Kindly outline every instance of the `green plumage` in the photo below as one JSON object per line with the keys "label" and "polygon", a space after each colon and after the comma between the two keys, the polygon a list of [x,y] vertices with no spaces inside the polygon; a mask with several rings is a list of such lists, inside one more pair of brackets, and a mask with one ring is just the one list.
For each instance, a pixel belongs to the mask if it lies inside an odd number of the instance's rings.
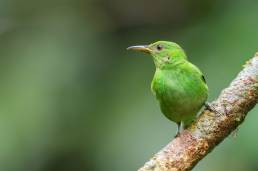
{"label": "green plumage", "polygon": [[204,77],[200,70],[194,65],[188,61],[186,56],[182,48],[178,45],[176,43],[164,41],[159,41],[152,44],[145,46],[134,46],[127,48],[133,50],[142,51],[150,54],[153,58],[156,68],[156,70],[151,86],[152,91],[156,97],[159,102],[162,113],[169,119],[175,122],[180,126],[181,122],[186,127],[195,119],[196,115],[201,108],[204,104],[207,99],[208,93],[208,88],[205,81]]}

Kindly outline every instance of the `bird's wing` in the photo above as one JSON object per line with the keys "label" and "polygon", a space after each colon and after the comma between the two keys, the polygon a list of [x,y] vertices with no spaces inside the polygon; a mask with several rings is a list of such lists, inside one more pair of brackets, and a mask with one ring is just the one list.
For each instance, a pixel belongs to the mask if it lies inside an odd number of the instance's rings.
{"label": "bird's wing", "polygon": [[204,75],[198,67],[193,64],[189,62],[188,61],[184,67],[191,72],[196,75],[201,79],[204,84],[207,84],[206,80]]}

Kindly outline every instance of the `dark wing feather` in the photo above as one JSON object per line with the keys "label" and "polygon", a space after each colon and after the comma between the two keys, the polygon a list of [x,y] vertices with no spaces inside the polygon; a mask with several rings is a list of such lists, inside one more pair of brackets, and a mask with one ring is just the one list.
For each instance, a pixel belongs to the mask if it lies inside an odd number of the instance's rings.
{"label": "dark wing feather", "polygon": [[206,85],[206,80],[204,76],[205,75],[200,76],[202,77],[202,79]]}

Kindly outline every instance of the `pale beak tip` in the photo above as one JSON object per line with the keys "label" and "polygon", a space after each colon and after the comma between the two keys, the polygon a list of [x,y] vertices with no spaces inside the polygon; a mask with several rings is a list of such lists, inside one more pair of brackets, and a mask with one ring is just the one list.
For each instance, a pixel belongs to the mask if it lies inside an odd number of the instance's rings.
{"label": "pale beak tip", "polygon": [[134,50],[139,48],[140,47],[142,46],[130,46],[125,49],[127,50]]}
{"label": "pale beak tip", "polygon": [[127,48],[127,50],[131,50],[143,52],[148,53],[152,52],[151,51],[148,47],[148,45],[138,45],[136,46],[131,46]]}

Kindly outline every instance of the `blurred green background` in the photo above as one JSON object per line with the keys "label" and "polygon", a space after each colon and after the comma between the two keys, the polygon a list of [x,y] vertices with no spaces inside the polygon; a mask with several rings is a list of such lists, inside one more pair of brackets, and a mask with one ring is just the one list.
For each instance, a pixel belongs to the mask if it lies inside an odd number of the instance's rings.
{"label": "blurred green background", "polygon": [[[132,171],[137,169],[155,153],[170,141],[175,134],[176,125],[165,118],[161,113],[158,105],[150,90],[150,84],[154,71],[154,67],[152,59],[146,55],[125,51],[127,46],[139,44],[146,44],[158,40],[169,40],[179,43],[185,50],[190,60],[199,67],[205,74],[210,90],[209,100],[214,99],[230,82],[241,69],[246,60],[253,56],[258,49],[258,1],[248,0],[244,1],[238,0],[198,0],[194,1],[186,0],[162,0],[158,1],[148,0],[47,0],[43,1],[27,0],[0,0],[0,118],[0,171]],[[258,170],[258,137],[255,133],[258,109],[254,109],[240,128],[237,138],[229,137],[201,162],[196,166],[195,171],[226,171],[231,170],[238,171],[242,170],[253,171]]]}

